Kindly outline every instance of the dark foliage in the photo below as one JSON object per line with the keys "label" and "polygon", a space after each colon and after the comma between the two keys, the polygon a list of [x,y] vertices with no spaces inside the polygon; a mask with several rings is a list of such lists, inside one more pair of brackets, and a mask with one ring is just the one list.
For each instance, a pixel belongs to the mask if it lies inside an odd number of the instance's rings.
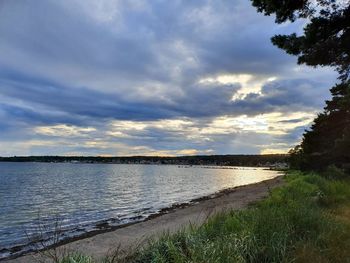
{"label": "dark foliage", "polygon": [[335,85],[331,90],[333,100],[327,101],[323,112],[318,115],[310,129],[305,133],[301,144],[290,151],[291,156],[290,161],[292,167],[306,169],[321,170],[331,165],[349,170],[350,166],[350,45],[350,1],[322,0],[252,0],[253,5],[266,15],[276,14],[276,23],[282,23],[288,20],[293,21],[302,18],[307,18],[308,22],[304,28],[304,35],[298,36],[294,33],[290,35],[277,35],[272,38],[272,43],[290,54],[298,57],[298,63],[313,66],[330,66],[335,68],[339,74],[340,83]]}
{"label": "dark foliage", "polygon": [[324,112],[318,115],[310,129],[304,133],[304,136],[301,145],[290,151],[291,157],[290,159],[292,167],[296,167],[306,169],[321,170],[331,165],[334,165],[348,170],[350,162],[350,83],[343,83],[334,86],[331,90],[334,99],[326,102],[327,106],[325,107]]}
{"label": "dark foliage", "polygon": [[340,74],[340,79],[345,80],[349,77],[350,69],[350,6],[349,1],[323,0],[312,1],[308,0],[252,0],[253,5],[257,7],[258,11],[262,12],[267,15],[276,14],[276,23],[281,23],[288,20],[293,21],[299,18],[307,18],[311,21],[305,26],[303,35],[297,36],[295,33],[290,35],[277,35],[272,38],[273,44],[293,55],[298,56],[298,63],[314,66],[331,66],[336,68]]}

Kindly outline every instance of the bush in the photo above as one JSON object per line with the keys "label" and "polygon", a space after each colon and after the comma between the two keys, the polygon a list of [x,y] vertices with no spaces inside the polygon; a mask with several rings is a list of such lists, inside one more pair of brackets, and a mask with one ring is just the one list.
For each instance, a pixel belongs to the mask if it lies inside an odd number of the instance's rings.
{"label": "bush", "polygon": [[343,179],[347,178],[347,176],[345,172],[341,169],[337,167],[334,165],[329,165],[326,170],[322,173],[323,176],[329,179]]}

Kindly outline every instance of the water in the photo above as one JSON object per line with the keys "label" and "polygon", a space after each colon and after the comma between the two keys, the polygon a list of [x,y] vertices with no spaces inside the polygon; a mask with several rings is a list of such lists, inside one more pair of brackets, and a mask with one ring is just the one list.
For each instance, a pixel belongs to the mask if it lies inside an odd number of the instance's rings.
{"label": "water", "polygon": [[44,232],[50,230],[53,223],[59,221],[66,237],[80,235],[85,232],[98,229],[97,224],[103,222],[107,222],[111,225],[118,225],[137,220],[143,220],[149,215],[173,204],[187,202],[192,199],[211,194],[226,188],[253,183],[272,178],[277,176],[278,172],[254,168],[216,169],[210,169],[198,166],[191,167],[159,165],[86,164],[54,163],[0,163],[0,258],[10,255],[7,248],[28,243],[28,237],[38,232],[40,226],[44,225]]}

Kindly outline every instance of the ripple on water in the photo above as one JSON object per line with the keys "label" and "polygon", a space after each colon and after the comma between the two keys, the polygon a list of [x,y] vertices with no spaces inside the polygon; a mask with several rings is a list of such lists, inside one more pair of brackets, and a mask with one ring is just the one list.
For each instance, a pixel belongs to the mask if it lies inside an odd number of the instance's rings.
{"label": "ripple on water", "polygon": [[19,252],[30,249],[27,235],[36,235],[40,227],[46,231],[44,236],[48,238],[54,227],[56,222],[60,222],[60,227],[64,230],[62,236],[64,238],[82,235],[87,232],[140,220],[144,220],[148,216],[175,203],[183,203],[202,196],[208,195],[226,188],[253,183],[272,178],[277,176],[277,172],[254,168],[236,169],[207,169],[201,167],[189,167],[158,165],[82,164],[56,163],[0,163],[0,216],[0,259],[8,256],[15,251]]}

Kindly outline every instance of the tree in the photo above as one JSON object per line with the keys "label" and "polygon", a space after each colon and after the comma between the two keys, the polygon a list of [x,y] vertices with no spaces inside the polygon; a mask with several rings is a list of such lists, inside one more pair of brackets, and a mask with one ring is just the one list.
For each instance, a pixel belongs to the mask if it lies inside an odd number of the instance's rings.
{"label": "tree", "polygon": [[294,33],[290,35],[277,35],[272,38],[272,43],[290,54],[298,56],[298,63],[314,66],[330,66],[335,67],[340,74],[342,80],[349,78],[350,68],[350,1],[322,0],[311,1],[309,0],[252,0],[253,6],[257,7],[257,10],[267,15],[276,14],[276,23],[282,23],[288,20],[293,22],[297,19],[305,18],[309,20],[304,29],[304,35],[298,36]]}
{"label": "tree", "polygon": [[272,43],[290,54],[298,57],[298,63],[313,66],[332,66],[338,71],[340,83],[335,85],[331,90],[333,100],[327,101],[323,112],[318,115],[310,129],[305,132],[301,144],[297,147],[290,151],[292,165],[307,169],[321,169],[331,165],[345,168],[350,166],[350,82],[349,78],[350,74],[350,1],[322,0],[251,0],[258,11],[267,15],[276,14],[276,24],[288,21],[293,22],[298,19],[305,19],[306,25],[302,35],[298,36],[294,33],[289,35],[277,35],[271,38]]}
{"label": "tree", "polygon": [[341,167],[350,162],[350,143],[349,145],[350,137],[350,86],[349,82],[345,82],[336,85],[330,90],[333,96],[331,101],[327,101],[323,112],[317,116],[310,130],[305,133],[301,145],[303,151],[304,161],[302,168],[321,169],[330,165],[334,165]]}

